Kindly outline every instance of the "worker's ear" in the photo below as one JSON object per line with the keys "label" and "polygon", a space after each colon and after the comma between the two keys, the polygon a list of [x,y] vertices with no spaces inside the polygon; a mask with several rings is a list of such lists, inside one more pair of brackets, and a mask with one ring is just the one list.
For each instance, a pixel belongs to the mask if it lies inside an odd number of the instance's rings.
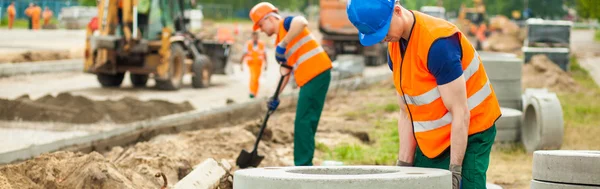
{"label": "worker's ear", "polygon": [[402,12],[402,8],[398,5],[397,5],[395,6],[394,7],[394,14],[396,14],[396,16],[401,16]]}

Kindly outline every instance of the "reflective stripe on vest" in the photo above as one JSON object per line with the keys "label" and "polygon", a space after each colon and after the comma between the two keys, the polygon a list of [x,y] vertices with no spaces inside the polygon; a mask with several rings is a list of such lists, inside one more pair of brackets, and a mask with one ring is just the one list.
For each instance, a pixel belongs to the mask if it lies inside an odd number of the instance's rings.
{"label": "reflective stripe on vest", "polygon": [[[307,28],[303,28],[305,29],[289,43],[286,48],[287,48],[285,55],[288,65],[293,67],[292,73],[296,81],[298,86],[302,87],[306,83],[316,76],[332,67],[331,61],[325,51],[311,34]],[[287,32],[283,25],[283,19],[280,23],[280,29],[276,41],[276,45],[286,36]]]}
{"label": "reflective stripe on vest", "polygon": [[478,53],[469,42],[456,27],[446,21],[414,11],[415,21],[410,39],[403,56],[400,52],[400,46],[399,42],[388,43],[388,50],[394,74],[394,84],[398,93],[402,95],[406,105],[411,115],[413,130],[417,143],[423,154],[429,158],[435,158],[450,146],[452,119],[452,114],[447,110],[441,97],[435,77],[428,70],[428,59],[430,47],[436,40],[453,36],[458,36],[462,51],[461,64],[465,81],[468,108],[470,112],[468,134],[472,135],[486,130],[491,127],[500,115],[500,107]]}

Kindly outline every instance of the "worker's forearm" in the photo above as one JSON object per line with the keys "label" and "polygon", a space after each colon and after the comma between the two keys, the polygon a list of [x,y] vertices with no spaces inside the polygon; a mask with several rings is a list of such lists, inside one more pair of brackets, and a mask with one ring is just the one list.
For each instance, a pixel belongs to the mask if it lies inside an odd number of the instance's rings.
{"label": "worker's forearm", "polygon": [[416,146],[416,141],[414,135],[413,128],[410,117],[406,108],[407,108],[402,95],[397,94],[398,105],[400,109],[398,116],[398,123],[399,145],[398,160],[411,165],[414,163],[414,157]]}
{"label": "worker's forearm", "polygon": [[401,113],[401,114],[398,120],[399,143],[399,149],[398,160],[408,163],[413,164],[414,162],[414,156],[416,148],[416,141],[415,139],[412,125],[407,115]]}
{"label": "worker's forearm", "polygon": [[282,94],[284,90],[287,85],[288,81],[289,83],[290,75],[289,75],[285,76],[285,77],[279,90],[280,90],[279,92],[280,96]]}
{"label": "worker's forearm", "polygon": [[286,45],[288,44],[296,37],[301,33],[308,24],[307,20],[303,17],[301,16],[297,16],[293,18],[291,23],[288,32],[284,38],[282,39],[282,43]]}
{"label": "worker's forearm", "polygon": [[470,118],[470,114],[466,107],[451,112],[452,114],[451,139],[451,148],[450,150],[451,154],[450,163],[454,165],[462,165],[467,145],[468,137],[468,131]]}

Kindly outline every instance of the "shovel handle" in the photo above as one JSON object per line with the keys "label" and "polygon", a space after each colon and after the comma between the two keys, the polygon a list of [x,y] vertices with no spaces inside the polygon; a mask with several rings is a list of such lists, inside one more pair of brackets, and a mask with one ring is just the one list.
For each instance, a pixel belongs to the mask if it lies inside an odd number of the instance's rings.
{"label": "shovel handle", "polygon": [[[254,145],[254,149],[253,149],[252,153],[255,154],[257,153],[257,149],[260,141],[262,137],[267,124],[267,122],[270,116],[273,112],[274,111],[268,110],[261,126],[261,128],[258,135]],[[279,90],[282,84],[284,79],[287,76],[281,76],[277,87],[274,94],[273,98],[277,99],[279,95],[280,91],[281,90]]]}

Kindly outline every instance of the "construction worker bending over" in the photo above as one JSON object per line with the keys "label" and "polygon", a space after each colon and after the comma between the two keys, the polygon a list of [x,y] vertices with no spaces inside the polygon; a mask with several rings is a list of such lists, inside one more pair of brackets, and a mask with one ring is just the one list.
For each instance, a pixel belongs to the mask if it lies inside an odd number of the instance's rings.
{"label": "construction worker bending over", "polygon": [[[252,35],[252,39],[246,42],[242,59],[242,63],[245,62],[248,66],[250,73],[250,92],[249,97],[252,98],[256,97],[259,87],[259,80],[263,66],[265,70],[267,69],[266,58],[266,54],[264,50],[264,43],[258,40],[258,33],[253,31]],[[241,67],[243,72],[243,64]]]}
{"label": "construction worker bending over", "polygon": [[[282,74],[286,75],[291,72],[294,75],[296,83],[300,88],[294,128],[294,162],[296,166],[311,166],[315,148],[315,142],[314,138],[326,97],[331,77],[330,70],[332,66],[331,61],[324,50],[311,34],[307,27],[308,22],[304,17],[300,16],[282,18],[278,13],[278,9],[271,4],[266,2],[262,2],[254,6],[250,12],[250,17],[254,24],[254,30],[260,29],[269,36],[276,35],[276,59],[281,66],[281,70]],[[280,100],[271,98],[268,103],[269,110],[276,110]],[[279,90],[283,90],[289,80],[290,76],[288,74]]]}
{"label": "construction worker bending over", "polygon": [[348,2],[347,11],[349,19],[359,31],[360,42],[367,47],[383,41],[388,42],[388,58],[399,100],[400,111],[398,123],[399,140],[400,144],[397,165],[447,169],[452,172],[453,188],[479,188],[486,188],[486,173],[488,168],[490,152],[496,133],[495,121],[501,116],[500,107],[478,54],[474,48],[456,26],[444,20],[432,17],[416,11],[409,11],[396,2],[388,0],[353,0]]}

